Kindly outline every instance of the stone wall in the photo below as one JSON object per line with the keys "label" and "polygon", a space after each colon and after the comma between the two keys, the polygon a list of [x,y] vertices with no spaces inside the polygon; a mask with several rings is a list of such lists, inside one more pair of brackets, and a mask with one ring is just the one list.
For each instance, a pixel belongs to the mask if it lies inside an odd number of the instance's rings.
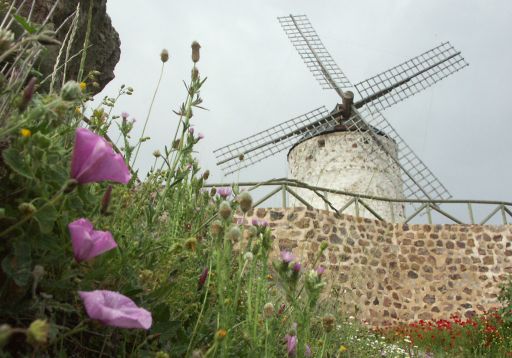
{"label": "stone wall", "polygon": [[312,263],[321,243],[325,241],[330,245],[319,260],[325,267],[331,293],[339,293],[339,310],[347,314],[357,314],[360,319],[364,319],[375,325],[387,325],[423,319],[447,318],[453,314],[468,317],[498,305],[499,284],[512,272],[512,225],[499,226],[479,225],[423,225],[389,224],[385,222],[345,215],[336,216],[333,212],[321,210],[307,210],[303,208],[271,209],[260,208],[249,214],[268,221],[273,230],[275,258],[281,250],[291,250],[306,265]]}

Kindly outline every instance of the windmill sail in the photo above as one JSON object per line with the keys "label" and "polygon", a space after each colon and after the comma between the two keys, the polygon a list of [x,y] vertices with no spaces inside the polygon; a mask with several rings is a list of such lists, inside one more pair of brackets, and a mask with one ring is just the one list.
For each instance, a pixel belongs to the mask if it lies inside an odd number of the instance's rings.
{"label": "windmill sail", "polygon": [[[256,134],[220,148],[214,151],[217,161],[216,165],[220,166],[226,175],[247,167],[271,156],[288,148],[302,137],[313,131],[320,130],[322,131],[337,124],[336,114],[330,114],[326,108],[323,106],[309,112],[267,129]],[[238,159],[243,154],[243,160]]]}
{"label": "windmill sail", "polygon": [[381,111],[427,88],[439,81],[469,65],[458,51],[448,42],[446,42],[428,51],[405,62],[356,84],[355,87],[363,99],[363,100],[355,104],[357,108],[367,103],[372,111]]}
{"label": "windmill sail", "polygon": [[310,71],[324,89],[333,89],[337,91],[342,88],[348,88],[353,87],[351,83],[333,59],[325,47],[314,29],[306,15],[288,15],[290,16],[278,17],[280,24],[297,51]]}

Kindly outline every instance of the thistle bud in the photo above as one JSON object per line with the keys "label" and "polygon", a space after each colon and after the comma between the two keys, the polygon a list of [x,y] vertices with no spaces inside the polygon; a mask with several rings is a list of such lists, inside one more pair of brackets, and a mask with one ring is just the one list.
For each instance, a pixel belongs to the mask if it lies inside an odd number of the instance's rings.
{"label": "thistle bud", "polygon": [[333,315],[329,314],[322,318],[322,323],[323,327],[326,332],[330,332],[333,330],[335,323],[335,318]]}
{"label": "thistle bud", "polygon": [[270,318],[274,315],[275,311],[274,305],[271,303],[269,302],[265,304],[263,308],[264,317],[266,318]]}
{"label": "thistle bud", "polygon": [[206,181],[209,177],[210,173],[209,170],[207,170],[203,173],[202,177],[204,181],[205,180]]}
{"label": "thistle bud", "polygon": [[179,140],[175,140],[172,144],[172,148],[174,149],[178,149],[180,147],[181,141],[182,140],[177,139]]}
{"label": "thistle bud", "polygon": [[217,236],[221,234],[222,232],[222,224],[219,220],[215,220],[211,225],[210,229],[212,234],[212,235]]}
{"label": "thistle bud", "polygon": [[161,156],[161,152],[159,150],[155,150],[153,153],[153,155],[155,158],[159,158]]}
{"label": "thistle bud", "polygon": [[47,341],[50,327],[47,321],[38,319],[31,323],[26,333],[27,337],[27,341],[32,345],[38,345],[45,344]]}
{"label": "thistle bud", "polygon": [[252,252],[246,252],[244,255],[244,260],[250,262],[254,259],[254,256]]}
{"label": "thistle bud", "polygon": [[161,60],[163,63],[167,62],[169,58],[169,54],[167,50],[168,49],[163,49],[161,52],[160,56]]}
{"label": "thistle bud", "polygon": [[201,47],[199,43],[195,41],[194,41],[191,46],[192,48],[192,60],[195,64],[196,63],[199,61],[200,57],[200,49]]}
{"label": "thistle bud", "polygon": [[240,203],[240,209],[243,211],[241,212],[247,213],[252,207],[253,200],[249,192],[242,192],[238,197],[239,205]]}
{"label": "thistle bud", "polygon": [[222,218],[226,220],[231,216],[232,210],[229,203],[226,201],[224,201],[220,204],[219,209],[219,213]]}
{"label": "thistle bud", "polygon": [[210,194],[212,197],[215,196],[217,191],[215,187],[212,187],[210,191]]}
{"label": "thistle bud", "polygon": [[74,101],[80,99],[82,95],[82,90],[80,84],[75,81],[69,81],[64,84],[64,85],[61,90],[61,96],[63,100],[68,101]]}
{"label": "thistle bud", "polygon": [[236,226],[232,226],[229,230],[228,233],[228,237],[232,242],[236,242],[240,239],[241,235],[240,229]]}

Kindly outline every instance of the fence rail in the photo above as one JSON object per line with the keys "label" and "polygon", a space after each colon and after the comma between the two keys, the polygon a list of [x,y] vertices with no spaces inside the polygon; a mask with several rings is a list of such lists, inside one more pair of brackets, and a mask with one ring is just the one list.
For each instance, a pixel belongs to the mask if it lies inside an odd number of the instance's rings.
{"label": "fence rail", "polygon": [[[354,193],[328,188],[314,186],[292,179],[280,178],[261,182],[242,182],[236,184],[239,188],[254,191],[258,189],[269,189],[267,193],[255,199],[253,207],[258,207],[272,198],[280,198],[282,207],[287,208],[287,195],[289,195],[306,207],[310,209],[314,207],[310,202],[297,193],[297,189],[309,191],[321,199],[326,209],[341,214],[346,213],[350,209],[355,216],[361,216],[361,210],[366,209],[376,220],[384,220],[376,208],[372,207],[372,203],[384,202],[389,203],[396,203],[404,205],[404,212],[411,211],[411,214],[404,216],[403,220],[390,220],[410,223],[413,219],[422,222],[433,223],[433,213],[456,224],[477,224],[482,225],[490,223],[492,219],[498,219],[498,223],[505,225],[512,221],[512,202],[485,200],[428,200],[406,199],[394,199]],[[327,197],[329,193],[347,197],[347,201],[342,207],[336,208]],[[205,184],[205,187],[227,187],[233,185],[224,183]],[[482,212],[482,218],[478,221],[476,212]],[[465,206],[465,210],[461,210],[461,205]]]}

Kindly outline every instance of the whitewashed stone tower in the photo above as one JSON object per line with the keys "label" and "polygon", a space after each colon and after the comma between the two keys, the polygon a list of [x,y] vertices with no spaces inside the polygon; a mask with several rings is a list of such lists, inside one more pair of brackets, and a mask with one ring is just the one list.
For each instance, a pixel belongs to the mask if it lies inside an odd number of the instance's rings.
{"label": "whitewashed stone tower", "polygon": [[[339,125],[333,129],[321,133],[296,143],[290,150],[288,154],[289,173],[288,177],[304,182],[310,185],[354,193],[387,198],[403,198],[403,187],[399,168],[389,156],[376,153],[376,146],[367,134]],[[385,220],[389,222],[400,222],[404,220],[403,204],[362,199]],[[326,205],[323,200],[310,190],[297,188],[296,192],[315,208],[326,209]],[[342,209],[353,197],[330,193],[321,193],[331,202],[336,209]],[[393,153],[396,159],[397,151],[396,143],[381,132],[375,131],[379,136],[388,153]],[[363,205],[358,205],[359,216],[375,218]],[[304,206],[301,202],[290,196],[290,206]],[[342,213],[356,215],[356,209],[353,204]]]}

